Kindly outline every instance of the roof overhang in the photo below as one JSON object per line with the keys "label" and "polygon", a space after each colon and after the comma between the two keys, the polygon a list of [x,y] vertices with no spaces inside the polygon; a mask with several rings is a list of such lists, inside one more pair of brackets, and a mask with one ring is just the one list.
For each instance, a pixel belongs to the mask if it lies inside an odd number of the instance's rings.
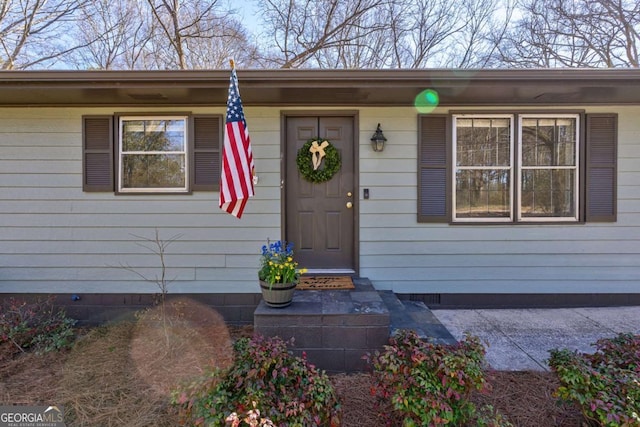
{"label": "roof overhang", "polygon": [[[409,106],[414,104],[415,97],[424,90],[431,89],[438,93],[441,106],[569,105],[640,104],[640,69],[520,69],[498,70],[237,70],[244,106]],[[230,73],[227,69],[206,71],[0,71],[0,106],[186,106],[225,105]]]}

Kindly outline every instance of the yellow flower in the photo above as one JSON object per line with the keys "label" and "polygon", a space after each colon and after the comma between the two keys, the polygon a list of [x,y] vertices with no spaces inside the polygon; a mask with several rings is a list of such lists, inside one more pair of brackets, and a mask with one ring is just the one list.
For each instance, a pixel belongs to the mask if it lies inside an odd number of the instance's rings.
{"label": "yellow flower", "polygon": [[287,261],[290,262],[293,260],[292,257],[287,257]]}
{"label": "yellow flower", "polygon": [[277,281],[279,281],[281,277],[281,276],[278,275],[275,277]]}

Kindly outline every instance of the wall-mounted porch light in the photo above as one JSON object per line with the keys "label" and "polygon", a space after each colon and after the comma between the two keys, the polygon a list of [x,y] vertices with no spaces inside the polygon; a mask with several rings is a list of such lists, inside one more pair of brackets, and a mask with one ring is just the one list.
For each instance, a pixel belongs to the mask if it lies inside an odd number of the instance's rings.
{"label": "wall-mounted porch light", "polygon": [[381,152],[384,150],[384,146],[387,139],[384,135],[382,130],[380,127],[380,123],[378,123],[377,128],[371,139],[371,143],[372,147],[375,152]]}

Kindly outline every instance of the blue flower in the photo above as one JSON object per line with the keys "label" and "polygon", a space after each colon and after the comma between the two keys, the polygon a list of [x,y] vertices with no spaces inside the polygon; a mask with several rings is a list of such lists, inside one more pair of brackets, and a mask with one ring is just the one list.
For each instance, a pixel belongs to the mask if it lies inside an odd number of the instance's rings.
{"label": "blue flower", "polygon": [[293,243],[289,242],[284,242],[279,240],[274,242],[267,241],[267,245],[262,246],[262,253],[259,274],[258,272],[259,279],[267,282],[271,285],[275,283],[297,283],[298,280],[304,269],[297,269],[298,263],[294,260]]}

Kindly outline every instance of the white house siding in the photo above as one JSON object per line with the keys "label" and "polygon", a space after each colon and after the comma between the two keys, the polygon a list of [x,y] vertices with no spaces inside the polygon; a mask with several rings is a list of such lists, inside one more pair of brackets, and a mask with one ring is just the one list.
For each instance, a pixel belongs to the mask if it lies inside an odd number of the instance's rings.
{"label": "white house siding", "polygon": [[[169,286],[170,292],[259,292],[256,277],[260,247],[268,239],[280,238],[280,115],[278,110],[246,108],[255,157],[259,158],[257,195],[249,203],[240,221],[218,209],[218,192],[198,192],[191,195],[169,195],[117,196],[112,193],[86,193],[82,191],[82,114],[112,114],[117,111],[158,112],[162,109],[118,108],[0,108],[0,292],[64,293],[68,292],[101,293],[138,293],[157,292],[156,285],[143,280],[121,266],[130,266],[149,279],[160,275],[159,258],[137,244],[145,241],[135,236],[153,239],[156,227],[163,239],[181,235],[167,250],[167,277],[174,280]],[[224,107],[216,108],[171,108],[166,111],[189,111],[195,113],[224,114]]]}
{"label": "white house siding", "polygon": [[[616,223],[553,225],[472,225],[418,224],[416,220],[417,198],[417,117],[411,109],[371,109],[361,113],[360,186],[370,189],[371,200],[360,200],[360,245],[361,275],[371,278],[376,287],[403,293],[640,293],[640,119],[640,107],[586,107],[586,113],[619,112],[618,149],[618,219]],[[374,153],[366,147],[376,121],[381,121],[388,142],[383,153]],[[585,109],[584,105],[567,108]],[[435,113],[448,112],[442,108]]]}
{"label": "white house siding", "polygon": [[[138,236],[153,238],[156,227],[163,239],[181,235],[168,249],[167,261],[170,292],[258,292],[256,281],[258,251],[267,238],[276,239],[281,236],[280,165],[280,108],[245,107],[260,181],[241,221],[217,209],[218,192],[197,192],[192,195],[116,196],[111,193],[86,193],[82,191],[81,115],[89,114],[112,114],[116,112],[159,112],[163,109],[119,108],[0,108],[0,292],[90,293],[154,293],[158,288],[121,267],[127,264],[149,278],[160,274],[158,257],[136,244],[143,242]],[[614,223],[559,225],[458,225],[417,223],[417,113],[411,108],[343,108],[349,111],[359,110],[359,275],[370,278],[376,287],[403,293],[545,293],[640,292],[640,119],[640,107],[586,107],[587,112],[619,112],[618,221]],[[373,153],[369,140],[379,122],[388,140],[383,153]],[[223,115],[224,107],[210,108],[168,108],[164,110]],[[363,200],[364,188],[370,189],[370,200]]]}

